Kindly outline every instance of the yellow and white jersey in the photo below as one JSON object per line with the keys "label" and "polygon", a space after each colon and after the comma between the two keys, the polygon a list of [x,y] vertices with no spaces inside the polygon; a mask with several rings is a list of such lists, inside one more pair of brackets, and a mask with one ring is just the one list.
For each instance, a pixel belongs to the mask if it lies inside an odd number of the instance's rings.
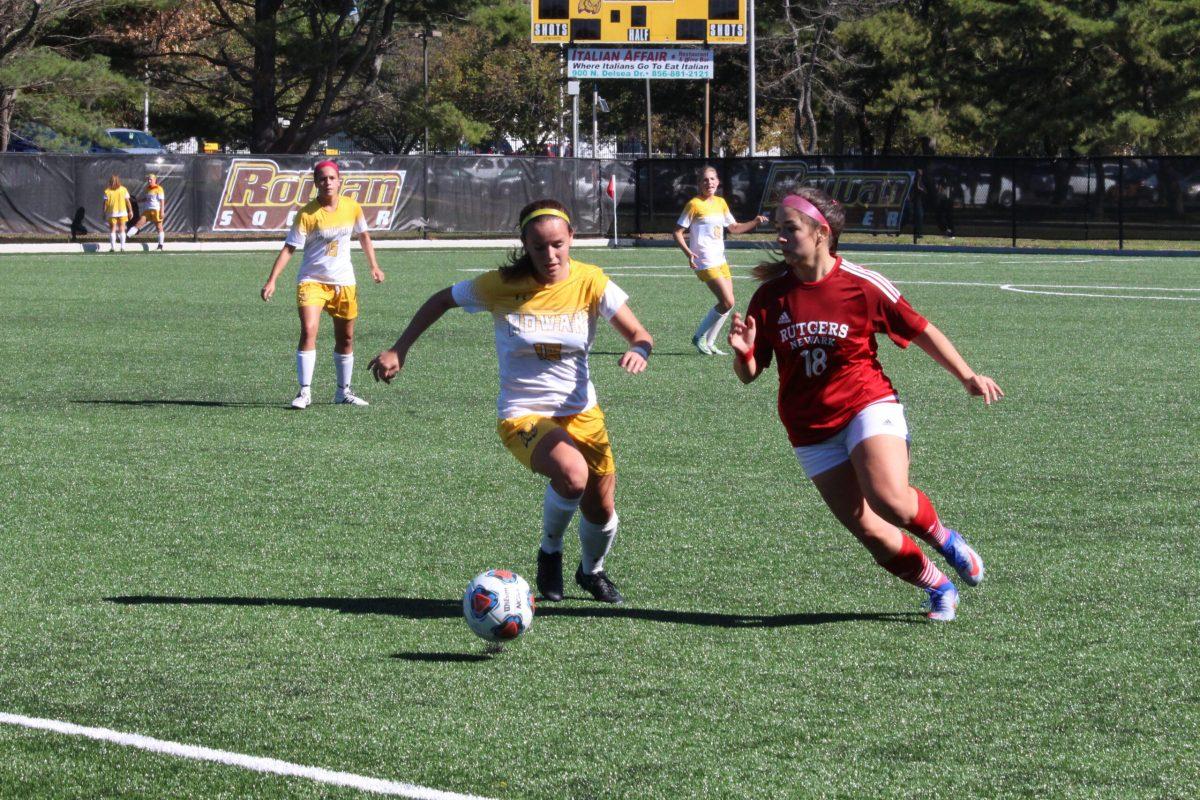
{"label": "yellow and white jersey", "polygon": [[130,203],[130,196],[128,191],[125,186],[120,186],[114,189],[104,189],[104,210],[106,218],[125,218],[128,214]]}
{"label": "yellow and white jersey", "polygon": [[488,311],[493,315],[495,342],[499,365],[500,389],[497,406],[499,418],[506,419],[531,414],[556,417],[575,415],[596,406],[596,392],[590,380],[588,354],[595,338],[597,317],[610,320],[627,301],[628,296],[597,267],[571,260],[569,278],[553,285],[541,285],[530,276],[509,282],[502,279],[498,269],[456,284],[451,288],[455,302],[469,313]]}
{"label": "yellow and white jersey", "polygon": [[706,269],[724,264],[726,260],[724,245],[724,229],[736,222],[730,211],[724,198],[715,195],[707,200],[696,197],[690,200],[685,206],[677,222],[678,226],[688,229],[689,247],[698,257],[697,269]]}
{"label": "yellow and white jersey", "polygon": [[165,192],[160,184],[148,189],[146,195],[145,208],[146,210],[159,212],[163,210],[165,205]]}
{"label": "yellow and white jersey", "polygon": [[298,283],[309,281],[335,285],[356,285],[350,254],[351,236],[369,230],[359,202],[345,196],[339,196],[337,208],[331,211],[322,208],[319,198],[312,200],[298,212],[284,243],[295,247],[303,247],[303,257],[298,276]]}

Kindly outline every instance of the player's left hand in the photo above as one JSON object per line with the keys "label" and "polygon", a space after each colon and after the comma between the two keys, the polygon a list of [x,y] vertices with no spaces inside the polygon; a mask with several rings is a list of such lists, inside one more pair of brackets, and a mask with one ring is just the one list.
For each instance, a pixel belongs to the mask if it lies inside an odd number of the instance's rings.
{"label": "player's left hand", "polygon": [[642,372],[648,367],[648,360],[638,352],[631,349],[625,352],[619,359],[618,364],[623,369],[632,374],[637,374]]}
{"label": "player's left hand", "polygon": [[368,367],[376,381],[382,381],[388,384],[397,375],[403,366],[404,360],[395,350],[389,349],[381,352],[369,362]]}
{"label": "player's left hand", "polygon": [[371,274],[374,282],[378,284],[384,282],[386,275],[377,265],[371,268]]}
{"label": "player's left hand", "polygon": [[982,397],[986,406],[996,402],[1005,395],[995,381],[989,376],[975,374],[962,381],[965,390],[972,396]]}

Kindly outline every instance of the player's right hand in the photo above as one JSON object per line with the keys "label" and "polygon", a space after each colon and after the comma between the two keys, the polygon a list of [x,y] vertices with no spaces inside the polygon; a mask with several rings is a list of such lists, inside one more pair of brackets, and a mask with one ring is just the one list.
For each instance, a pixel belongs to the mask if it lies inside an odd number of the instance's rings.
{"label": "player's right hand", "polygon": [[369,362],[368,366],[376,381],[382,381],[389,384],[402,368],[404,361],[399,354],[391,348],[380,353]]}
{"label": "player's right hand", "polygon": [[263,301],[269,301],[275,292],[275,281],[270,281],[264,285],[260,292],[260,295]]}
{"label": "player's right hand", "polygon": [[753,317],[743,318],[739,313],[735,312],[732,317],[731,325],[727,340],[730,346],[740,355],[744,357],[748,356],[753,350],[756,337],[756,324]]}

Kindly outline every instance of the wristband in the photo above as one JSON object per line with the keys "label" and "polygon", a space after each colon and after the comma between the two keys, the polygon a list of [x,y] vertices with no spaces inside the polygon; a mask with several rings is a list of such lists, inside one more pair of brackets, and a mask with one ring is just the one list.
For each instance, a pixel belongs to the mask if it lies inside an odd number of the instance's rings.
{"label": "wristband", "polygon": [[740,361],[745,364],[749,364],[754,358],[754,349],[752,348],[744,354],[738,351],[735,351]]}
{"label": "wristband", "polygon": [[640,355],[643,359],[648,361],[650,354],[650,349],[645,345],[640,344],[629,347],[629,351]]}

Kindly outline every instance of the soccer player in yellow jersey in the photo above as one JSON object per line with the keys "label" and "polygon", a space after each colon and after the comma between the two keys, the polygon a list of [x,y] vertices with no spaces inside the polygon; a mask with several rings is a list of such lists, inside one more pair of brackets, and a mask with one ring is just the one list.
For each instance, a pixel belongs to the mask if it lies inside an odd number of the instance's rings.
{"label": "soccer player in yellow jersey", "polygon": [[569,258],[574,232],[565,208],[555,200],[538,200],[522,209],[520,228],[524,252],[507,265],[437,292],[422,305],[396,343],[369,363],[376,379],[390,382],[405,364],[408,352],[422,334],[447,311],[458,306],[469,312],[491,312],[500,376],[497,431],[503,444],[525,467],[550,479],[544,495],[542,538],[537,559],[537,584],[544,600],[563,599],[562,559],[563,536],[577,509],[581,511],[579,526],[581,558],[574,580],[600,602],[623,603],[621,595],[603,568],[619,522],[615,507],[616,468],[604,419],[590,378],[589,357],[599,317],[607,320],[630,345],[617,362],[628,373],[644,372],[654,342],[627,305],[627,295],[598,268]]}
{"label": "soccer player in yellow jersey", "polygon": [[715,195],[720,183],[716,168],[706,165],[700,170],[698,183],[699,195],[688,202],[679,217],[673,235],[678,246],[688,258],[689,265],[715,296],[718,303],[709,310],[692,337],[692,343],[702,353],[708,355],[725,355],[716,345],[720,332],[734,305],[731,271],[725,257],[724,230],[737,234],[753,231],[758,225],[770,222],[768,217],[760,216],[743,223],[737,223],[723,197]]}
{"label": "soccer player in yellow jersey", "polygon": [[165,211],[165,193],[155,174],[148,174],[147,179],[148,187],[146,191],[144,211],[136,222],[127,230],[127,236],[131,238],[135,236],[144,223],[151,222],[156,226],[157,234],[157,251],[163,251],[165,237],[164,233]]}
{"label": "soccer player in yellow jersey", "polygon": [[126,239],[126,221],[132,213],[132,207],[128,190],[123,186],[118,175],[112,174],[109,179],[108,186],[104,191],[104,216],[108,223],[110,232],[110,252],[116,252],[119,244],[120,250],[124,251]]}
{"label": "soccer player in yellow jersey", "polygon": [[369,403],[352,392],[354,324],[358,314],[355,277],[350,254],[351,236],[357,234],[376,283],[381,283],[386,278],[378,263],[362,209],[354,199],[340,195],[340,173],[336,162],[326,160],[313,169],[318,196],[299,211],[260,293],[264,301],[269,301],[276,289],[276,282],[297,247],[303,247],[303,260],[298,274],[297,299],[301,331],[296,357],[299,392],[291,404],[294,409],[305,409],[311,404],[311,383],[316,361],[316,341],[321,311],[327,311],[333,319],[335,337],[334,360],[337,387],[334,397],[334,404],[365,406]]}

